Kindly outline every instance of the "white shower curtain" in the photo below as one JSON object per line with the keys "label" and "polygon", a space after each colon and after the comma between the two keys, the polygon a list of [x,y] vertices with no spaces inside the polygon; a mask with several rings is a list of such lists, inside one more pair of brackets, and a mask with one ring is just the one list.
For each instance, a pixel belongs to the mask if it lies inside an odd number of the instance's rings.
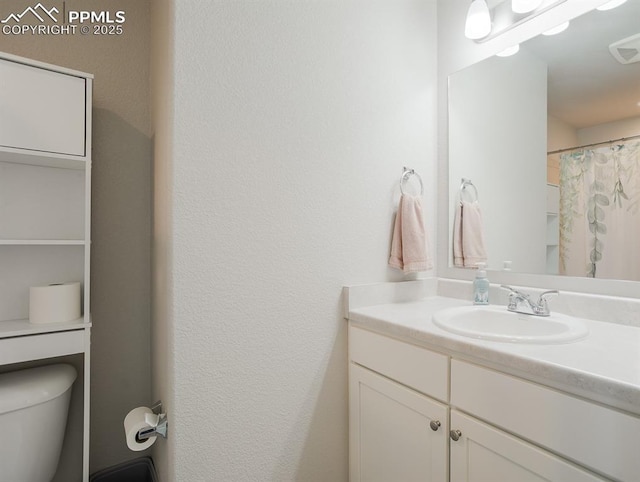
{"label": "white shower curtain", "polygon": [[576,150],[561,154],[560,162],[560,273],[571,276],[583,276],[608,279],[640,280],[640,140],[635,140],[598,147]]}

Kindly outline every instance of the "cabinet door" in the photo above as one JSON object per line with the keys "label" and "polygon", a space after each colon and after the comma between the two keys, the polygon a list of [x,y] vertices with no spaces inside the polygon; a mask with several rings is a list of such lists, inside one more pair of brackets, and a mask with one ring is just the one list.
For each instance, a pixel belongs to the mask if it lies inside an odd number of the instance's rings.
{"label": "cabinet door", "polygon": [[350,363],[350,482],[396,481],[447,482],[448,415],[446,406],[354,363]]}
{"label": "cabinet door", "polygon": [[85,147],[86,79],[2,59],[0,59],[0,146],[79,156],[85,156]]}
{"label": "cabinet door", "polygon": [[455,410],[451,410],[451,432],[460,431],[460,438],[456,441],[450,440],[450,482],[508,482],[512,481],[523,482],[601,482],[607,480],[599,477],[563,459]]}
{"label": "cabinet door", "polygon": [[638,482],[640,478],[640,445],[638,441],[640,430],[640,418],[527,381],[506,374],[454,359],[451,363],[451,405],[462,411],[568,459],[617,480],[628,482]]}

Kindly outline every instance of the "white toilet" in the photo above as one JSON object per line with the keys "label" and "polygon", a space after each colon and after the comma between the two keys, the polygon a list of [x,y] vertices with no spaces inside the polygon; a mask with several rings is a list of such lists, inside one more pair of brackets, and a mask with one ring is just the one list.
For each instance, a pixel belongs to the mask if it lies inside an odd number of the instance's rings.
{"label": "white toilet", "polygon": [[0,482],[50,482],[56,472],[64,437],[72,385],[78,374],[72,366],[64,364],[52,365],[0,374]]}

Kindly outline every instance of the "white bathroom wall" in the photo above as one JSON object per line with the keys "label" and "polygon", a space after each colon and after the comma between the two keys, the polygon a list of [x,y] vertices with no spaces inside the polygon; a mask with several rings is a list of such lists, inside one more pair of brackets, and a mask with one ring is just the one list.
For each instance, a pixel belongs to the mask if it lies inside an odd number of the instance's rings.
{"label": "white bathroom wall", "polygon": [[610,140],[614,140],[625,137],[630,137],[640,135],[640,117],[635,117],[580,129],[576,132],[579,138],[579,145],[584,145],[601,142],[606,142]]}
{"label": "white bathroom wall", "polygon": [[174,199],[172,182],[173,170],[173,148],[174,94],[173,71],[174,51],[173,2],[169,0],[156,0],[152,10],[151,25],[151,98],[154,150],[153,189],[153,241],[151,278],[152,284],[151,374],[153,399],[162,401],[164,409],[168,415],[170,435],[166,440],[158,440],[151,449],[159,480],[165,482],[173,479],[175,446],[174,425],[178,419],[175,409],[173,332],[174,328],[173,306],[172,205]]}
{"label": "white bathroom wall", "polygon": [[548,130],[549,134],[548,145],[548,151],[608,141],[626,137],[630,137],[640,135],[640,117],[635,117],[606,123],[579,129],[565,123],[550,115],[548,121]]}
{"label": "white bathroom wall", "polygon": [[547,151],[553,151],[568,148],[580,145],[577,132],[575,128],[553,116],[548,116],[547,123],[548,136],[547,141]]}
{"label": "white bathroom wall", "polygon": [[406,279],[387,267],[393,212],[399,196],[398,181],[404,164],[415,168],[424,178],[428,230],[435,240],[436,3],[424,0],[291,2],[202,2],[194,0],[166,0],[173,12],[155,32],[169,25],[173,64],[158,50],[153,59],[160,60],[158,90],[173,98],[173,107],[155,96],[156,141],[154,370],[166,368],[172,373],[157,381],[156,392],[170,402],[170,442],[155,453],[164,481],[211,480],[346,481],[348,477],[347,354],[346,328],[340,308],[342,285]]}
{"label": "white bathroom wall", "polygon": [[[553,116],[548,116],[547,121],[547,152],[552,152],[580,145],[575,127]],[[560,159],[561,153],[556,152],[555,154],[546,156],[547,161],[546,165],[547,171],[547,182],[554,186],[559,186],[560,182]],[[555,258],[557,247],[548,246],[549,254],[548,258],[549,262],[548,273],[552,273],[557,272],[557,264]],[[550,233],[555,233],[556,229],[554,225],[559,221],[557,217],[548,217],[548,229]],[[549,239],[555,239],[555,234],[550,234]],[[553,187],[550,191],[553,192]]]}

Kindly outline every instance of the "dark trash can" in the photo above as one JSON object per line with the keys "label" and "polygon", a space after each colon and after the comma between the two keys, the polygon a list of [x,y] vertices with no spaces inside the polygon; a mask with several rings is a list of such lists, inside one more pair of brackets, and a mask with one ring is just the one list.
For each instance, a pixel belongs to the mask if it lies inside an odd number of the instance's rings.
{"label": "dark trash can", "polygon": [[99,471],[91,475],[90,482],[159,482],[151,457],[145,457],[136,459],[111,467]]}

